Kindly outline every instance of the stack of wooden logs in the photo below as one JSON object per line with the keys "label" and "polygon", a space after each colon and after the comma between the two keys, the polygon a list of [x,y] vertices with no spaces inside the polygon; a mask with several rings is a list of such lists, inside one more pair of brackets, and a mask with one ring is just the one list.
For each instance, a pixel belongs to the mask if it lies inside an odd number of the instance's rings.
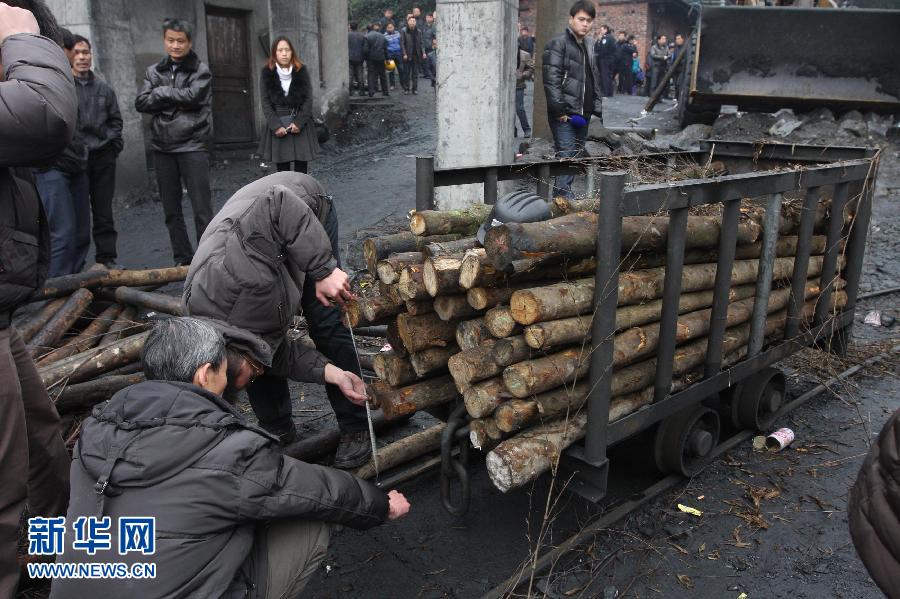
{"label": "stack of wooden logs", "polygon": [[[184,266],[149,270],[94,270],[49,280],[29,300],[36,305],[22,311],[14,324],[36,364],[41,379],[64,421],[64,431],[72,428],[82,414],[120,389],[144,380],[138,359],[150,326],[148,311],[180,316],[183,312],[181,298],[151,291],[169,283],[184,281],[188,268]],[[77,433],[77,425],[75,432],[65,434],[72,440]]]}
{"label": "stack of wooden logs", "polygon": [[[379,378],[371,388],[388,420],[462,398],[469,414],[472,446],[488,451],[487,466],[494,484],[503,491],[522,485],[550,468],[561,451],[585,435],[588,383],[597,219],[590,202],[557,201],[552,205],[553,219],[536,223],[502,225],[489,230],[482,248],[473,236],[489,212],[489,205],[447,212],[429,211],[412,213],[410,232],[365,241],[364,251],[369,269],[377,278],[379,294],[353,301],[346,314],[353,327],[386,324],[390,350],[375,357],[374,370]],[[652,403],[664,279],[668,218],[648,216],[623,218],[610,422]],[[704,364],[711,313],[721,215],[693,215],[689,215],[672,389],[690,384]],[[761,252],[762,218],[755,205],[746,201],[739,227],[723,352],[725,365],[743,358],[748,341]],[[800,214],[792,202],[784,202],[765,332],[769,339],[778,336],[785,325]],[[821,202],[807,275],[805,318],[810,319],[822,287],[819,277],[823,262],[827,202]],[[840,278],[832,281],[831,308],[841,308],[846,301]]]}

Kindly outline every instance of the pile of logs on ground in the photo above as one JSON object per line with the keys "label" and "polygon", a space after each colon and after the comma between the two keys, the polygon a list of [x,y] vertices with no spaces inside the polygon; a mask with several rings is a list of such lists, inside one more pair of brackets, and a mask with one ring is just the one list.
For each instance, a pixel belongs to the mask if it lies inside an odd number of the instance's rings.
{"label": "pile of logs on ground", "polygon": [[179,316],[184,312],[180,298],[152,291],[166,284],[185,280],[188,268],[184,266],[149,270],[93,270],[48,280],[31,298],[32,310],[21,310],[22,315],[15,319],[14,324],[36,364],[40,377],[62,418],[66,437],[71,444],[77,436],[79,419],[97,403],[107,399],[118,390],[144,380],[139,361],[141,351],[151,323],[147,317],[149,311]]}
{"label": "pile of logs on ground", "polygon": [[[489,231],[482,248],[472,236],[488,214],[489,205],[448,212],[428,211],[411,214],[411,232],[367,240],[364,247],[368,268],[378,281],[378,294],[351,302],[346,316],[352,327],[386,325],[390,350],[375,356],[373,394],[388,420],[462,398],[470,417],[471,444],[488,452],[487,467],[495,486],[504,491],[523,485],[551,467],[560,452],[585,435],[589,365],[591,320],[594,299],[595,243],[598,221],[590,202],[557,202],[552,205],[554,219],[535,223],[502,225]],[[652,402],[663,293],[668,217],[624,217],[610,419],[616,420]],[[721,215],[689,215],[677,330],[678,349],[674,358],[673,390],[695,381],[704,364],[716,271]],[[763,220],[750,203],[742,210],[723,352],[726,365],[745,356],[759,270]],[[784,202],[765,331],[768,339],[776,339],[785,325],[800,214],[792,202]],[[821,203],[808,268],[804,319],[811,320],[822,285],[820,278],[825,247],[826,202]],[[839,277],[832,282],[831,309],[839,309],[847,301]]]}

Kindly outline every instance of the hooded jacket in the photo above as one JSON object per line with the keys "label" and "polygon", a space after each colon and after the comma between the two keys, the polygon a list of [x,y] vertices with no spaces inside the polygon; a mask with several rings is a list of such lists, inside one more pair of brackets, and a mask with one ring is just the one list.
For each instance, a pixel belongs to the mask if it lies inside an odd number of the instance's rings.
{"label": "hooded jacket", "polygon": [[565,32],[555,37],[547,43],[543,51],[542,75],[547,104],[548,115],[552,118],[573,114],[584,114],[585,85],[593,78],[593,114],[602,119],[602,94],[599,77],[589,75],[595,72],[593,40],[586,36],[580,45],[568,27]]}
{"label": "hooded jacket", "polygon": [[871,447],[858,475],[857,481],[850,491],[848,506],[849,526],[853,542],[863,562],[872,578],[889,599],[900,599],[900,409],[892,415]]}
{"label": "hooded jacket", "polygon": [[[94,597],[220,597],[227,591],[252,548],[257,522],[268,521],[275,527],[279,518],[301,517],[366,529],[384,522],[389,511],[386,493],[348,473],[295,460],[278,451],[275,438],[251,424],[219,396],[186,382],[146,381],[118,392],[108,401],[96,407],[85,421],[73,455],[68,523],[82,516],[111,517],[112,549],[91,555],[72,549],[73,535],[66,534],[65,562],[151,562],[157,565],[157,578],[142,580],[95,580],[59,579],[53,583],[52,599]],[[137,553],[117,554],[118,519],[123,516],[154,516],[156,551],[152,557]]]}
{"label": "hooded jacket", "polygon": [[[293,172],[281,172],[264,177],[238,190],[225,204],[208,226],[200,241],[185,282],[183,300],[189,315],[217,319],[261,337],[275,352],[287,342],[286,335],[300,307],[303,286],[307,275],[314,280],[324,279],[337,267],[330,241],[322,225],[330,209],[330,201],[321,185],[312,176]],[[328,361],[319,353],[302,343],[289,343],[281,353],[289,350],[293,355],[281,362],[290,368],[290,372],[281,370],[275,374],[306,382],[324,383],[324,369]]]}
{"label": "hooded jacket", "polygon": [[47,275],[49,263],[49,234],[46,218],[29,167],[52,165],[71,139],[75,130],[77,103],[70,65],[60,47],[48,38],[27,34],[16,34],[6,38],[0,47],[5,78],[0,84],[0,330],[9,327],[12,311],[42,285]]}
{"label": "hooded jacket", "polygon": [[147,68],[142,88],[135,99],[135,110],[152,115],[151,132],[152,146],[157,151],[171,153],[205,151],[211,136],[211,73],[206,66],[192,50],[180,63],[176,63],[168,56],[158,63]]}

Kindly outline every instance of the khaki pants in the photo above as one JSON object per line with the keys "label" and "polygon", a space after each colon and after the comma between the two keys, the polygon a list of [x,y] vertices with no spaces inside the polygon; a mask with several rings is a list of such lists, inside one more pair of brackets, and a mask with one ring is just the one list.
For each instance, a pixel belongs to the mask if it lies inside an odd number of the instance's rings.
{"label": "khaki pants", "polygon": [[32,516],[56,517],[66,515],[69,496],[69,475],[70,459],[61,436],[59,416],[42,383],[23,341],[12,326],[0,331],[0,598],[13,597],[18,581],[17,546],[19,525],[27,498],[29,511]]}
{"label": "khaki pants", "polygon": [[258,526],[252,550],[243,566],[233,587],[250,588],[249,596],[258,599],[290,599],[299,598],[303,590],[325,557],[330,537],[331,525],[324,522],[295,518],[266,521]]}

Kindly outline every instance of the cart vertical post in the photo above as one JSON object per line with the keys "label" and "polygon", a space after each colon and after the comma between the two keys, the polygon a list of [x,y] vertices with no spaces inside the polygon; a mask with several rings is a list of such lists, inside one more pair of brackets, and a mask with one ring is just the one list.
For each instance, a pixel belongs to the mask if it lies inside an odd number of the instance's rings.
{"label": "cart vertical post", "polygon": [[618,287],[622,221],[622,202],[626,173],[622,172],[602,173],[600,180],[600,199],[598,203],[598,231],[596,249],[596,261],[594,303],[595,307],[592,324],[592,334],[593,348],[590,359],[590,389],[588,399],[588,423],[585,450],[586,462],[598,467],[606,462],[607,434],[612,387],[614,338],[616,327],[616,313],[618,301]]}

